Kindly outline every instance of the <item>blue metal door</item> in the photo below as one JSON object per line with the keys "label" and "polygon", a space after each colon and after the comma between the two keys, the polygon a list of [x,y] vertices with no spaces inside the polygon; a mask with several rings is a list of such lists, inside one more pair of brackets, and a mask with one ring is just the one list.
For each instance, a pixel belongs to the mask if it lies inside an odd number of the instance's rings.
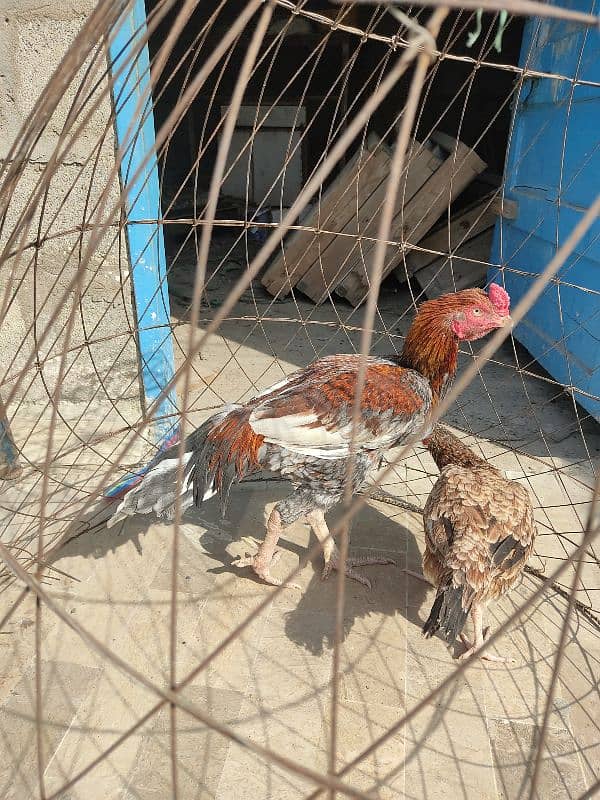
{"label": "blue metal door", "polygon": [[[551,74],[558,77],[525,77],[518,96],[505,171],[506,197],[517,202],[518,212],[515,220],[500,220],[496,227],[492,256],[493,263],[502,265],[500,275],[515,305],[561,245],[600,191],[600,34],[581,25],[555,20],[533,18],[526,24],[519,63],[523,68]],[[579,404],[600,421],[600,222],[596,222],[515,331],[515,336],[553,377],[571,391]],[[596,3],[589,0],[561,0],[561,5],[596,14]],[[490,277],[498,278],[498,272],[493,269]]]}

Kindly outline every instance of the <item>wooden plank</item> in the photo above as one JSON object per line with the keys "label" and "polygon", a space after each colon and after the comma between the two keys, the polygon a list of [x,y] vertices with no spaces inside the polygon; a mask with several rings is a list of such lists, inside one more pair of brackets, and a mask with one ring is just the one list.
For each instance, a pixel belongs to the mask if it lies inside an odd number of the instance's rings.
{"label": "wooden plank", "polygon": [[458,247],[494,225],[498,211],[499,204],[493,202],[495,193],[488,195],[461,211],[451,218],[449,227],[447,221],[422,240],[418,245],[424,250],[413,250],[406,256],[406,265],[409,275],[411,275],[439,258],[439,254],[446,254],[454,252]]}
{"label": "wooden plank", "polygon": [[[428,147],[424,147],[420,152],[416,152],[411,160],[411,164],[406,179],[406,188],[402,185],[397,197],[394,212],[394,220],[401,215],[402,209],[405,203],[409,203],[422,187],[442,165],[443,161],[441,157],[434,155]],[[343,277],[335,288],[336,293],[344,297],[353,295],[355,284],[354,274],[364,274],[364,265],[371,263],[374,257],[376,242],[372,240],[360,241],[347,258]],[[370,235],[376,237],[378,220],[374,224]]]}
{"label": "wooden plank", "polygon": [[294,231],[283,243],[283,249],[265,272],[262,279],[262,284],[272,296],[287,294],[305,274],[319,257],[321,251],[329,245],[335,236],[322,231],[340,230],[352,216],[354,209],[353,200],[356,196],[357,180],[364,170],[368,170],[368,177],[359,183],[366,191],[370,186],[370,192],[384,179],[389,165],[389,154],[376,136],[370,136],[363,151],[359,150],[344,167],[336,178],[322,194],[320,200],[301,223],[307,227],[315,228],[315,231]]}
{"label": "wooden plank", "polygon": [[457,291],[484,283],[486,279],[489,266],[489,260],[493,237],[493,226],[458,247],[455,253],[451,256],[443,256],[439,257],[426,266],[415,272],[414,277],[425,292],[428,298],[436,297],[447,292]]}
{"label": "wooden plank", "polygon": [[[342,201],[323,226],[329,233],[321,233],[314,247],[306,251],[305,259],[312,262],[303,279],[314,270],[318,275],[321,271],[320,265],[324,259],[327,264],[335,265],[335,254],[330,256],[329,250],[341,241],[349,247],[355,241],[340,235],[340,231],[356,231],[357,209],[362,208],[372,195],[382,191],[390,168],[391,155],[384,143],[380,142],[372,157],[356,175],[344,196]],[[310,284],[304,282],[302,287],[299,282],[297,287],[311,297]],[[334,275],[337,267],[332,266],[330,274]]]}
{"label": "wooden plank", "polygon": [[[476,176],[484,170],[486,165],[472,149],[458,141],[455,147],[443,163],[414,196],[394,218],[390,235],[391,240],[403,243],[404,246],[393,246],[388,253],[383,272],[384,279],[400,263],[407,246],[418,243],[430,229],[448,206]],[[369,258],[361,259],[342,283],[337,287],[336,292],[347,299],[355,306],[360,305],[367,296],[369,284],[368,275],[372,272],[374,248],[372,248]]]}
{"label": "wooden plank", "polygon": [[[369,251],[375,245],[368,237],[376,238],[380,212],[384,201],[387,189],[387,180],[383,180],[371,194],[365,198],[365,193],[359,177],[358,188],[358,203],[353,203],[354,214],[339,233],[332,237],[332,241],[298,284],[298,288],[316,303],[320,304],[346,275],[362,249]],[[433,154],[428,148],[415,141],[408,151],[414,153],[402,178],[395,213],[399,211],[403,203],[413,197],[420,187],[442,163],[441,159]],[[388,174],[392,156],[390,151],[386,174]]]}
{"label": "wooden plank", "polygon": [[[461,142],[457,142],[455,152],[450,153],[447,159],[414,200],[404,211],[404,218],[398,220],[399,239],[404,242],[418,244],[448,207],[476,176],[485,169],[486,164],[473,150]],[[402,249],[396,248],[386,267],[386,274],[397,267],[402,259]]]}

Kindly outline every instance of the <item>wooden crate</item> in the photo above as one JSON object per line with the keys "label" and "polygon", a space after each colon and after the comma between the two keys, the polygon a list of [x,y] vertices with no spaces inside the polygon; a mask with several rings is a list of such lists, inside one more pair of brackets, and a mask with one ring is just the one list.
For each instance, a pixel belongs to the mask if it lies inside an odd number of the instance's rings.
{"label": "wooden crate", "polygon": [[295,231],[284,240],[282,249],[263,275],[262,284],[272,296],[287,294],[307,272],[334,240],[337,232],[344,228],[355,212],[355,207],[370,195],[384,179],[389,169],[389,152],[377,136],[371,134],[364,150],[359,149],[343,168],[337,177],[317,199],[316,205],[302,221],[303,226],[316,229]]}
{"label": "wooden crate", "polygon": [[414,277],[429,299],[448,292],[458,291],[485,283],[489,265],[489,260],[493,237],[493,225],[457,247],[456,251],[452,255],[439,256],[414,273]]}
{"label": "wooden crate", "polygon": [[[361,183],[362,175],[357,184],[358,191],[353,197],[353,214],[344,227],[331,240],[327,249],[322,250],[319,257],[298,284],[300,290],[318,304],[328,296],[346,276],[356,262],[362,252],[369,252],[374,245],[379,222],[379,215],[386,195],[388,184],[387,180],[382,180],[368,197]],[[402,204],[412,198],[420,187],[441,164],[441,160],[426,147],[415,140],[407,150],[407,165],[401,180],[396,204],[395,215],[401,208]],[[391,164],[392,152],[382,145],[386,155],[385,174],[386,178]]]}
{"label": "wooden crate", "polygon": [[[438,226],[425,238],[419,242],[419,249],[415,249],[406,254],[406,269],[410,276],[442,256],[446,257],[468,241],[493,226],[500,211],[500,198],[495,197],[496,192],[492,192],[451,217],[449,225],[445,214],[442,223]],[[397,279],[406,278],[404,265],[396,270]]]}
{"label": "wooden crate", "polygon": [[[412,244],[418,244],[432,227],[447,207],[486,166],[476,153],[465,144],[443,134],[437,133],[431,138],[445,150],[446,156],[443,162],[414,195],[399,211],[394,218],[390,234],[391,240],[400,243],[389,248],[384,265],[383,278],[399,265],[407,248]],[[336,293],[350,301],[355,306],[360,305],[368,295],[369,275],[373,272],[374,242],[367,253],[363,251],[347,276],[336,288]]]}

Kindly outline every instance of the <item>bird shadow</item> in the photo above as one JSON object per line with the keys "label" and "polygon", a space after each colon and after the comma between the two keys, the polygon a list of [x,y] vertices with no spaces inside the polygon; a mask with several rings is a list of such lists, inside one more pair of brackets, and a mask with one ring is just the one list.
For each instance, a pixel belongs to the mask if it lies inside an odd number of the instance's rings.
{"label": "bird shadow", "polygon": [[116,503],[100,500],[84,515],[66,528],[61,538],[61,542],[47,558],[47,564],[54,564],[62,559],[78,557],[100,559],[126,545],[131,541],[139,555],[143,556],[143,536],[157,520],[150,516],[138,516],[128,519],[126,523],[108,529],[106,523],[116,508]]}
{"label": "bird shadow", "polygon": [[[397,514],[394,507],[377,502],[363,506],[354,519],[350,531],[350,556],[383,556],[394,560],[396,564],[356,567],[356,571],[370,579],[372,586],[371,590],[351,579],[346,579],[342,637],[346,638],[358,620],[371,615],[393,616],[400,615],[412,624],[421,627],[422,621],[419,612],[429,590],[428,585],[405,574],[404,566],[420,573],[421,553],[414,533],[422,524],[416,515]],[[299,583],[302,590],[286,589],[273,602],[282,615],[285,633],[289,639],[314,654],[320,654],[334,646],[338,575],[334,571],[326,581],[322,580],[323,556],[320,550],[291,581]],[[222,525],[228,541],[239,541],[243,535],[251,535],[260,541],[264,535],[265,504],[279,501],[289,493],[289,485],[267,483],[235,489],[225,523],[220,522],[218,508],[203,512],[202,525],[208,529],[198,537],[204,551],[221,564],[208,571],[217,574],[233,572],[240,578],[264,585],[250,568],[239,569],[231,564],[235,558],[225,548],[223,537],[213,534]],[[285,578],[317,541],[307,526],[297,522],[285,530],[279,541],[283,556],[271,571],[276,577]],[[334,529],[341,516],[341,509],[335,509],[327,516],[330,529]],[[403,523],[414,520],[413,531]]]}
{"label": "bird shadow", "polygon": [[[406,575],[404,567],[420,572],[421,556],[414,530],[420,530],[420,519],[378,501],[363,506],[352,522],[350,533],[350,556],[367,555],[389,557],[396,564],[356,567],[357,571],[370,579],[372,586],[371,590],[351,579],[346,579],[342,637],[346,638],[358,620],[374,615],[389,617],[400,615],[418,628],[423,624],[419,612],[428,592],[428,585]],[[239,581],[250,581],[271,591],[249,568],[238,568],[233,563],[243,549],[238,544],[247,535],[261,542],[264,535],[265,505],[276,502],[289,494],[290,486],[277,482],[249,482],[233,488],[225,520],[221,515],[218,502],[209,502],[200,509],[190,509],[183,516],[186,546],[192,548],[186,560],[198,559],[199,564],[191,571],[195,582],[207,579],[199,589],[211,591],[216,575],[231,574]],[[287,588],[273,601],[282,618],[286,637],[314,654],[320,654],[334,646],[338,574],[334,571],[327,580],[322,581],[323,557],[320,550],[292,580],[301,583],[301,591]],[[153,516],[136,516],[112,528],[107,528],[105,522],[112,512],[113,506],[103,502],[65,533],[64,543],[51,557],[50,564],[66,557],[101,558],[131,542],[142,557],[148,528],[158,525],[164,530],[165,556],[169,554],[173,525],[159,521]],[[281,559],[273,568],[273,574],[285,578],[317,541],[307,526],[297,523],[285,530],[279,541]],[[328,517],[330,528],[334,528],[342,512],[335,509]],[[414,520],[411,531],[405,523]]]}
{"label": "bird shadow", "polygon": [[[394,558],[395,564],[356,567],[356,571],[370,579],[372,586],[370,590],[351,578],[346,578],[342,630],[342,642],[346,639],[358,621],[370,617],[387,619],[399,616],[404,618],[407,622],[420,628],[422,624],[419,610],[426,598],[428,587],[425,583],[411,578],[403,571],[406,566],[420,572],[421,554],[413,531],[421,522],[414,516],[415,526],[412,530],[404,524],[405,514],[402,522],[381,512],[374,504],[364,506],[355,517],[350,532],[349,557],[366,554]],[[300,599],[285,613],[285,630],[287,637],[316,655],[334,647],[336,610],[338,587],[338,576],[335,572],[325,582],[321,578],[323,559],[321,552],[312,562],[310,579]],[[337,514],[333,513],[329,526],[333,528]]]}

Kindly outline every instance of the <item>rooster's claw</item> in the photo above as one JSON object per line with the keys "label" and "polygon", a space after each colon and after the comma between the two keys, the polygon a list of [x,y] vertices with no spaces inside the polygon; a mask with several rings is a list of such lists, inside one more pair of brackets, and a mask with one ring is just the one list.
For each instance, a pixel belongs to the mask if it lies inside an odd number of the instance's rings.
{"label": "rooster's claw", "polygon": [[270,567],[280,559],[281,555],[281,551],[277,549],[274,553],[269,565],[265,565],[258,554],[246,554],[244,557],[240,556],[232,561],[232,566],[240,568],[250,566],[258,577],[269,585],[278,586],[285,584],[286,588],[301,590],[299,585],[292,583],[285,583],[283,580],[276,578],[270,574]]}

